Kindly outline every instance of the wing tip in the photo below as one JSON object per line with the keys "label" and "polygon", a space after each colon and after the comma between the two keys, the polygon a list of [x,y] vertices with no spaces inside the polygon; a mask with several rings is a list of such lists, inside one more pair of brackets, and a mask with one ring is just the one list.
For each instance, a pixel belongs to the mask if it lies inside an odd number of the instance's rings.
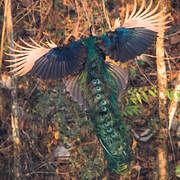
{"label": "wing tip", "polygon": [[[166,16],[165,14],[166,12],[166,8],[164,8],[158,12],[158,11],[160,3],[159,1],[156,6],[152,9],[153,0],[151,0],[147,8],[144,7],[143,2],[139,10],[137,12],[137,4],[136,0],[134,2],[134,8],[131,14],[129,16],[129,8],[126,12],[126,17],[122,27],[129,28],[139,27],[143,27],[146,29],[148,29],[154,31],[159,32],[160,28],[162,31],[162,29],[164,30],[168,29],[167,23],[172,22],[167,19],[170,17],[170,13],[169,12]],[[161,16],[164,14],[164,17]]]}
{"label": "wing tip", "polygon": [[[24,46],[19,44],[15,42],[14,43],[16,47],[15,48],[9,47],[9,51],[10,50],[13,52],[11,53],[6,53],[6,55],[15,59],[7,59],[3,61],[8,62],[13,64],[11,64],[6,66],[7,68],[11,68],[10,69],[9,73],[15,73],[12,75],[17,76],[22,76],[29,72],[33,67],[35,63],[40,57],[49,52],[50,49],[46,48],[41,46],[32,39],[30,37],[31,42],[35,45],[32,45],[29,43],[20,38],[20,40],[24,45]],[[19,49],[16,49],[17,48]]]}

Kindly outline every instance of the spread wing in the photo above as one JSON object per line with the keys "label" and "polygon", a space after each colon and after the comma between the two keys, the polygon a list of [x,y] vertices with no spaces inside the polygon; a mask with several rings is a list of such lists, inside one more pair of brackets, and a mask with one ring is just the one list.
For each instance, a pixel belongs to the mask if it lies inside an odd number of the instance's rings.
{"label": "spread wing", "polygon": [[154,42],[157,36],[158,31],[161,30],[165,30],[169,26],[165,26],[170,22],[165,20],[169,17],[169,14],[163,17],[164,10],[157,12],[159,8],[159,4],[153,9],[152,10],[153,0],[151,0],[149,6],[145,9],[146,4],[144,0],[143,1],[139,10],[137,12],[137,4],[136,0],[135,1],[134,8],[130,16],[129,13],[129,8],[127,4],[127,8],[126,15],[124,23],[121,27],[119,23],[115,22],[115,30],[114,32],[110,32],[106,34],[102,37],[102,41],[99,45],[99,46],[107,56],[109,56],[116,61],[119,61],[124,62],[130,59],[132,59],[141,54],[145,52],[148,47]]}
{"label": "spread wing", "polygon": [[7,60],[6,61],[13,63],[7,67],[9,67],[13,69],[9,72],[13,72],[15,76],[22,76],[27,73],[29,73],[36,76],[41,78],[42,79],[56,79],[65,77],[69,75],[74,75],[79,73],[83,70],[85,61],[86,61],[87,55],[86,47],[79,41],[76,42],[68,45],[66,45],[63,47],[57,47],[53,42],[49,43],[49,48],[42,47],[33,40],[31,39],[33,45],[30,44],[22,40],[21,41],[27,46],[22,46],[16,43],[15,43],[17,47],[21,49],[21,50],[14,49],[10,48],[14,53],[7,55],[15,57],[15,59]]}

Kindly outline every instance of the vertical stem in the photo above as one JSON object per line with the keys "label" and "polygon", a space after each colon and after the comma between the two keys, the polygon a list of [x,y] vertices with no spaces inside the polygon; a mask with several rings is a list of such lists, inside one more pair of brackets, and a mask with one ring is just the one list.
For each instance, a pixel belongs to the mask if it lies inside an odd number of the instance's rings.
{"label": "vertical stem", "polygon": [[4,108],[3,105],[3,93],[1,88],[0,91],[0,117],[3,118],[4,118],[3,115]]}
{"label": "vertical stem", "polygon": [[[2,63],[3,51],[4,42],[5,32],[5,25],[6,27],[5,23],[5,19],[3,22],[2,34],[1,37],[1,45],[0,58],[0,69],[2,67]],[[5,15],[5,12],[4,13]]]}
{"label": "vertical stem", "polygon": [[83,8],[84,11],[88,22],[89,28],[92,24],[91,19],[91,15],[92,15],[90,11],[90,9],[88,9],[88,5],[87,1],[83,0],[81,0],[81,1]]}
{"label": "vertical stem", "polygon": [[[167,132],[168,126],[167,112],[166,103],[167,103],[165,91],[167,88],[167,81],[166,68],[164,58],[164,30],[160,30],[158,34],[159,37],[158,37],[156,45],[156,51],[157,61],[156,59],[157,67],[157,71],[159,98],[159,115],[160,119],[158,139],[157,140],[159,145],[158,148],[158,168],[159,180],[166,180],[168,179],[167,162],[167,150],[166,143],[167,145],[168,130]],[[165,1],[163,0],[161,0],[161,10],[164,6],[165,8]]]}
{"label": "vertical stem", "polygon": [[[12,87],[13,87],[11,92],[12,100],[12,109],[11,118],[12,134],[14,146],[14,152],[13,150],[14,156],[13,168],[14,178],[16,180],[22,180],[21,173],[20,154],[20,140],[18,122],[18,116],[17,95],[16,78],[14,75],[12,78]],[[4,0],[5,6],[5,11],[4,15],[6,27],[6,33],[9,46],[13,48],[14,47],[13,38],[13,26],[12,21],[11,4],[11,0]]]}
{"label": "vertical stem", "polygon": [[121,2],[122,6],[121,7],[120,18],[124,20],[125,19],[126,9],[126,4],[125,0],[122,0]]}
{"label": "vertical stem", "polygon": [[112,28],[111,23],[109,18],[108,13],[105,6],[105,1],[104,0],[102,1],[103,5],[103,10],[105,18],[110,30],[112,30]]}

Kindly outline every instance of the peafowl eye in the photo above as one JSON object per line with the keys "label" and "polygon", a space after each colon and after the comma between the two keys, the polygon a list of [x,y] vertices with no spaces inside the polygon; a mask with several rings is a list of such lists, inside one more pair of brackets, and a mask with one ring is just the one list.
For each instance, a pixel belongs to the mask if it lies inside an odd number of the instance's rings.
{"label": "peafowl eye", "polygon": [[102,105],[106,105],[106,101],[104,100],[102,100],[101,103]]}
{"label": "peafowl eye", "polygon": [[125,62],[138,56],[146,51],[156,39],[159,29],[168,29],[167,25],[169,22],[167,21],[168,15],[160,17],[164,12],[163,10],[159,12],[158,11],[159,4],[153,10],[153,0],[151,0],[149,6],[146,6],[145,0],[143,0],[142,5],[138,11],[136,0],[133,12],[129,15],[129,9],[127,5],[126,17],[121,27],[117,22],[114,31],[111,31],[101,36],[91,36],[87,38],[83,38],[62,47],[57,47],[53,42],[49,43],[49,48],[43,47],[31,39],[31,44],[28,43],[22,40],[25,45],[24,47],[15,43],[20,50],[11,49],[14,53],[8,55],[16,57],[14,60],[5,60],[12,63],[8,67],[12,68],[10,72],[14,73],[15,76],[22,76],[28,73],[42,79],[63,79],[66,86],[66,90],[71,94],[73,100],[78,102],[85,110],[89,110],[89,118],[93,124],[99,141],[102,146],[108,165],[109,170],[120,173],[123,171],[128,169],[132,158],[132,139],[127,131],[119,113],[118,102],[118,96],[122,89],[126,88],[127,79],[127,75],[119,66],[105,61],[105,57],[108,56],[115,61]]}
{"label": "peafowl eye", "polygon": [[102,95],[101,94],[97,94],[96,96],[96,100],[100,100],[102,97]]}

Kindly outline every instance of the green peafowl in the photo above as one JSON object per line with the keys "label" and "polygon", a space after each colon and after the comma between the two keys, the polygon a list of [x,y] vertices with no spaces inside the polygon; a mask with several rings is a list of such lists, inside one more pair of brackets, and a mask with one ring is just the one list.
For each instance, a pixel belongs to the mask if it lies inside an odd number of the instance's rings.
{"label": "green peafowl", "polygon": [[31,39],[31,44],[21,40],[27,46],[22,46],[16,43],[15,44],[21,50],[9,48],[15,53],[8,54],[16,58],[11,60],[5,60],[12,63],[7,67],[11,68],[11,72],[18,76],[22,76],[28,73],[42,79],[63,79],[67,90],[70,94],[73,100],[79,103],[83,108],[89,112],[89,118],[93,123],[96,134],[103,149],[105,157],[108,163],[108,170],[120,173],[128,169],[132,158],[132,137],[128,134],[120,113],[118,105],[118,95],[126,87],[127,79],[127,75],[119,66],[105,61],[105,57],[108,56],[115,61],[125,62],[138,56],[144,52],[156,39],[159,29],[164,30],[169,27],[166,25],[170,22],[167,21],[168,15],[161,17],[165,10],[158,12],[159,4],[153,8],[153,0],[151,0],[149,5],[145,8],[146,4],[144,0],[139,10],[137,10],[137,3],[135,0],[134,8],[131,14],[129,16],[129,7],[127,6],[126,16],[123,25],[120,25],[119,21],[117,20],[114,27],[114,31],[108,32],[101,36],[91,36],[87,38],[83,38],[79,40],[61,47],[57,47],[53,42],[49,43],[49,48],[43,47]]}

